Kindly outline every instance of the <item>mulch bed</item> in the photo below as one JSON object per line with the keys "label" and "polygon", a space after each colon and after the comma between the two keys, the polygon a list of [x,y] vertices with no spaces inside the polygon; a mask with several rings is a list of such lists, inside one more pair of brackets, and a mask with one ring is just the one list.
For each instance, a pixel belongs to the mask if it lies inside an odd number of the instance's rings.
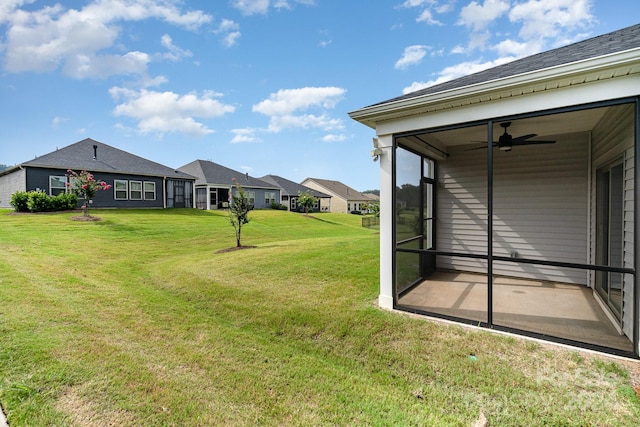
{"label": "mulch bed", "polygon": [[255,248],[258,246],[237,246],[235,247],[231,247],[219,250],[215,252],[216,254],[223,253],[231,252],[241,250]]}

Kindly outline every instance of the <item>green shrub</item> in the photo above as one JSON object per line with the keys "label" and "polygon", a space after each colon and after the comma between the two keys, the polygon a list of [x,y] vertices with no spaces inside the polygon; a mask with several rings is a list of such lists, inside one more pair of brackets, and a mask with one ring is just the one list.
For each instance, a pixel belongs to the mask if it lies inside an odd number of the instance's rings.
{"label": "green shrub", "polygon": [[76,208],[78,204],[78,196],[74,194],[70,193],[62,193],[50,198],[51,206],[50,205],[51,210],[57,211],[66,210],[72,210]]}
{"label": "green shrub", "polygon": [[274,202],[275,203],[271,203],[270,208],[276,210],[287,210],[287,206]]}
{"label": "green shrub", "polygon": [[50,197],[42,191],[31,191],[28,198],[27,205],[30,212],[42,212],[52,210],[51,207]]}
{"label": "green shrub", "polygon": [[79,200],[77,195],[70,193],[61,193],[55,196],[49,196],[43,191],[18,191],[11,196],[10,205],[18,212],[35,212],[56,211],[71,210],[76,209]]}
{"label": "green shrub", "polygon": [[29,193],[23,191],[19,191],[11,195],[10,203],[16,212],[29,212],[28,203],[29,197]]}

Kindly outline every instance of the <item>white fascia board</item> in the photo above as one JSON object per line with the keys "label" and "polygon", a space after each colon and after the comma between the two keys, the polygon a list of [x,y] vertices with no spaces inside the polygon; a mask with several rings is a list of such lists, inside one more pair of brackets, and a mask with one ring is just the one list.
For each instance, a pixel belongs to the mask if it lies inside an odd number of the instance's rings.
{"label": "white fascia board", "polygon": [[575,80],[587,82],[594,80],[600,80],[640,72],[640,48],[637,48],[612,54],[570,63],[535,71],[444,91],[363,108],[349,113],[350,117],[374,129],[379,121],[390,120],[405,116],[452,108],[479,102],[493,98],[491,94],[517,89],[522,94],[537,92],[548,90],[549,82],[558,82],[553,89],[573,84]]}
{"label": "white fascia board", "polygon": [[513,96],[471,104],[459,105],[455,108],[438,110],[427,113],[398,116],[393,119],[376,122],[376,133],[381,134],[390,134],[475,122],[527,113],[587,104],[613,99],[618,99],[640,94],[640,73],[622,78],[611,79],[589,82],[585,84],[566,86],[544,91],[529,93],[524,96]]}

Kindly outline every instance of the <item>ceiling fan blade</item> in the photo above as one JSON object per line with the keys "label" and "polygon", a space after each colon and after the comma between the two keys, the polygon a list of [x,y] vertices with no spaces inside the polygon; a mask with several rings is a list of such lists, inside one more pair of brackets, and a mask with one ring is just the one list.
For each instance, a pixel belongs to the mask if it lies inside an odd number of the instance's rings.
{"label": "ceiling fan blade", "polygon": [[[483,145],[485,146],[480,146],[463,150],[466,151],[472,151],[476,150],[485,149],[487,148],[487,145]],[[482,143],[486,144],[486,141],[473,141],[476,143]],[[497,143],[493,143],[493,147],[497,147],[498,145]]]}
{"label": "ceiling fan blade", "polygon": [[514,146],[523,146],[527,145],[544,144],[552,144],[556,142],[557,141],[545,140],[538,140],[520,141],[516,141],[514,140],[512,144]]}
{"label": "ceiling fan blade", "polygon": [[529,135],[524,135],[512,138],[512,142],[518,142],[526,140],[537,136],[537,134],[527,134]]}

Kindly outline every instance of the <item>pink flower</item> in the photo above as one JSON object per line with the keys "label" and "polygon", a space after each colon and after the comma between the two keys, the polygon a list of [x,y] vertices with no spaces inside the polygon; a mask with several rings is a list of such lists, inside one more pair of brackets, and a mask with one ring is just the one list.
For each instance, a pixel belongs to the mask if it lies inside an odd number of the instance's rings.
{"label": "pink flower", "polygon": [[83,184],[82,186],[83,187],[81,188],[86,190],[87,188],[87,184]]}

